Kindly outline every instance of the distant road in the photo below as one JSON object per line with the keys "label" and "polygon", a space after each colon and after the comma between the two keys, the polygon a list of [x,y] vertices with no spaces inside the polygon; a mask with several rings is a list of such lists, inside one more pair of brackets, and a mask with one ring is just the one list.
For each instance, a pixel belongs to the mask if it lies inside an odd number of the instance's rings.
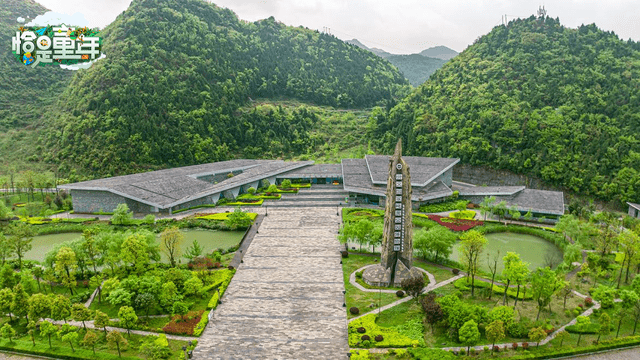
{"label": "distant road", "polygon": [[640,347],[639,348],[617,351],[613,351],[594,355],[580,356],[571,359],[586,360],[631,360],[640,359]]}

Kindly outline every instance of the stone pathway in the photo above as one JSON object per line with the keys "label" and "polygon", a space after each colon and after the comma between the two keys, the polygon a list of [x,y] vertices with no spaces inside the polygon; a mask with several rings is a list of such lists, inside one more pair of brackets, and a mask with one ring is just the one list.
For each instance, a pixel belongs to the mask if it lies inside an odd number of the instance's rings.
{"label": "stone pathway", "polygon": [[344,359],[348,352],[346,312],[344,308],[344,286],[337,235],[341,219],[334,208],[270,208],[244,257],[220,304],[200,339],[194,353],[194,359],[313,359]]}
{"label": "stone pathway", "polygon": [[[377,309],[371,311],[360,315],[356,317],[349,319],[349,322],[354,321],[354,320],[373,313],[379,313],[380,311],[384,311],[398,305],[413,299],[410,295],[394,302]],[[461,274],[436,284],[435,277],[432,282],[421,291],[424,293],[426,293],[440,287],[445,286],[465,276]],[[377,292],[380,290],[370,289],[366,289],[364,291],[373,292]],[[391,290],[383,290],[383,292],[388,292]],[[390,292],[395,293],[395,290]],[[354,281],[355,283],[355,276]]]}

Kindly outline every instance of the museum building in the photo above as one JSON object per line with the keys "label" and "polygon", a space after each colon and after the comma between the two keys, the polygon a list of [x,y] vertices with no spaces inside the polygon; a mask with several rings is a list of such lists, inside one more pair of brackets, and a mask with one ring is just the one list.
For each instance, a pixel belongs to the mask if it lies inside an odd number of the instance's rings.
{"label": "museum building", "polygon": [[[168,213],[187,208],[216,203],[222,198],[232,200],[252,187],[258,188],[266,184],[278,184],[287,178],[295,183],[330,184],[343,189],[353,201],[372,205],[384,205],[390,156],[378,155],[367,155],[362,159],[343,159],[340,164],[315,164],[311,161],[256,160],[242,159],[182,167],[62,185],[58,188],[70,191],[75,213],[111,212],[121,203],[126,203],[131,210],[137,213]],[[527,189],[523,186],[478,187],[454,182],[452,178],[453,169],[460,159],[403,156],[410,170],[412,193],[412,204],[415,209],[423,204],[443,201],[449,198],[457,191],[459,197],[478,203],[486,196],[495,196],[498,201],[504,200],[509,207],[514,206],[522,212],[532,211],[535,216],[558,216],[564,213],[563,192]]]}

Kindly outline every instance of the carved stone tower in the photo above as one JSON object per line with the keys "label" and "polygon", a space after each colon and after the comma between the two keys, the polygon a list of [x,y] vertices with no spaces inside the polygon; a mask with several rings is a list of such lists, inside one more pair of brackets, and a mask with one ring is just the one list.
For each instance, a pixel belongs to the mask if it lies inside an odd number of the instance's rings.
{"label": "carved stone tower", "polygon": [[399,286],[402,280],[412,277],[422,276],[422,272],[412,266],[413,249],[412,238],[413,229],[411,199],[412,194],[409,167],[402,158],[402,147],[401,140],[399,140],[394,153],[390,160],[389,167],[389,176],[387,186],[383,239],[380,265],[367,268],[363,274],[363,280],[371,285],[382,286]]}

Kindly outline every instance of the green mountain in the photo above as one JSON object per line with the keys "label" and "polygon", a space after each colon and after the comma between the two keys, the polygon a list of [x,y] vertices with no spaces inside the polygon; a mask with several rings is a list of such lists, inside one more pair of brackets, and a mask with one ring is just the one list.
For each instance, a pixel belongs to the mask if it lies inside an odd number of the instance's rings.
{"label": "green mountain", "polygon": [[640,201],[640,109],[640,44],[632,41],[622,41],[614,33],[602,31],[592,24],[573,29],[563,27],[557,19],[532,17],[496,27],[446,64],[410,95],[388,112],[377,110],[372,117],[369,136],[382,148],[391,151],[399,136],[405,140],[405,152],[412,155],[460,157],[465,164],[480,164],[535,176],[578,192],[617,202]]}
{"label": "green mountain", "polygon": [[448,60],[458,55],[458,52],[445,46],[437,46],[426,49],[419,53],[421,55],[427,57],[435,58],[443,60]]}
{"label": "green mountain", "polygon": [[43,109],[50,105],[55,98],[66,87],[72,76],[72,72],[52,66],[31,68],[19,63],[11,51],[11,39],[22,24],[16,22],[19,17],[25,18],[26,22],[44,13],[48,10],[32,0],[3,0],[0,4],[0,30],[0,44],[2,44],[0,54],[0,133],[4,133],[9,129],[19,129],[28,126],[38,125],[40,118],[44,113]]}
{"label": "green mountain", "polygon": [[[352,39],[345,42],[371,52],[387,60],[399,69],[400,71],[413,86],[417,86],[421,84],[425,81],[451,57],[458,53],[448,48],[443,46],[424,50],[421,54],[401,55],[392,54],[380,49],[374,48],[370,48],[363,44],[358,39]],[[432,50],[436,56],[428,57],[422,54]],[[452,56],[446,50],[452,51],[456,54]],[[444,58],[438,57],[443,55]]]}
{"label": "green mountain", "polygon": [[251,23],[239,20],[233,12],[200,0],[134,0],[126,11],[101,32],[106,58],[85,71],[78,72],[60,98],[56,111],[51,114],[47,143],[51,153],[44,160],[63,164],[61,171],[71,166],[93,174],[112,175],[162,167],[185,165],[222,160],[239,155],[266,157],[305,153],[310,143],[309,131],[318,119],[303,107],[294,111],[272,107],[239,114],[236,109],[256,98],[293,98],[321,105],[348,108],[362,108],[385,104],[406,91],[408,83],[392,65],[368,52],[353,47],[332,36],[300,27],[285,26],[271,18]]}
{"label": "green mountain", "polygon": [[443,66],[446,60],[443,60],[435,58],[427,57],[417,54],[410,55],[389,55],[386,59],[398,68],[413,86],[418,86],[425,82],[434,72]]}

